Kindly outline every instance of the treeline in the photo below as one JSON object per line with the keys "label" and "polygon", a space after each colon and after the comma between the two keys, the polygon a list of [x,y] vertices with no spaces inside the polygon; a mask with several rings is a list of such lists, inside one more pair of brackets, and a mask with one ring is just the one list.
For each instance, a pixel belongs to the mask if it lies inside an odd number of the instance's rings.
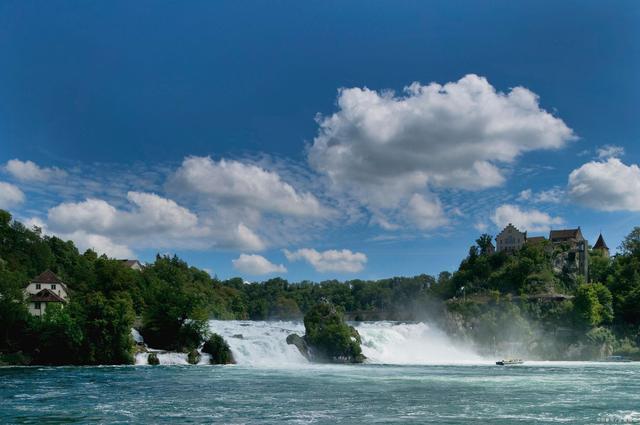
{"label": "treeline", "polygon": [[444,323],[450,333],[472,341],[489,352],[518,350],[541,358],[586,359],[602,358],[614,353],[640,359],[640,232],[640,228],[635,228],[623,241],[619,254],[609,259],[602,251],[594,250],[589,251],[589,280],[579,274],[574,263],[558,260],[566,257],[567,247],[551,245],[548,241],[527,245],[511,255],[489,252],[486,244],[488,237],[483,235],[469,251],[459,268],[437,292],[446,303],[447,318]]}
{"label": "treeline", "polygon": [[[229,310],[237,291],[213,281],[206,272],[190,267],[178,258],[158,256],[155,262],[141,271],[130,270],[120,261],[97,256],[91,249],[80,254],[72,242],[65,242],[58,238],[42,235],[39,229],[28,229],[20,223],[13,220],[8,212],[0,210],[0,362],[48,364],[132,364],[135,344],[131,336],[131,328],[137,326],[151,346],[173,350],[186,351],[198,347],[207,336],[206,320],[211,317],[233,318],[234,314]],[[68,285],[70,301],[63,309],[49,303],[43,318],[33,317],[28,313],[24,292],[27,283],[47,269],[52,270]]]}
{"label": "treeline", "polygon": [[[618,255],[610,259],[595,251],[590,253],[590,278],[588,282],[570,267],[557,268],[557,257],[563,249],[543,243],[526,245],[513,255],[489,252],[487,234],[480,238],[454,273],[443,272],[436,276],[397,277],[373,281],[357,280],[291,283],[279,277],[258,283],[246,283],[241,279],[219,280],[175,257],[158,256],[141,271],[130,270],[120,261],[97,256],[91,249],[81,254],[73,243],[42,234],[37,228],[28,229],[4,211],[0,212],[0,361],[64,364],[116,364],[133,362],[134,346],[129,330],[136,326],[151,347],[187,352],[199,346],[208,336],[206,320],[211,318],[252,320],[299,319],[323,299],[331,302],[350,320],[436,320],[451,333],[490,350],[500,350],[517,340],[539,353],[551,356],[563,346],[556,341],[577,346],[606,347],[606,352],[616,351],[636,355],[640,329],[640,228],[634,229],[624,241]],[[70,288],[70,303],[63,309],[51,309],[42,319],[29,316],[23,292],[28,281],[48,269],[57,274]],[[586,349],[575,357],[587,357]]]}
{"label": "treeline", "polygon": [[[137,327],[150,347],[187,352],[199,347],[208,337],[207,320],[211,318],[224,319],[298,319],[322,299],[329,300],[356,319],[411,318],[410,306],[417,308],[427,302],[429,289],[436,282],[432,277],[424,275],[413,278],[396,278],[370,282],[356,280],[348,282],[329,281],[318,284],[307,282],[293,284],[278,278],[261,283],[246,284],[239,278],[221,281],[175,257],[159,256],[141,271],[131,270],[120,261],[101,256],[90,250],[81,254],[72,242],[43,234],[38,228],[30,229],[12,218],[8,212],[0,210],[0,363],[69,364],[132,364],[135,346],[131,336],[131,327]],[[63,309],[49,303],[44,317],[33,317],[28,313],[24,290],[28,282],[49,268],[68,285],[70,301]]]}

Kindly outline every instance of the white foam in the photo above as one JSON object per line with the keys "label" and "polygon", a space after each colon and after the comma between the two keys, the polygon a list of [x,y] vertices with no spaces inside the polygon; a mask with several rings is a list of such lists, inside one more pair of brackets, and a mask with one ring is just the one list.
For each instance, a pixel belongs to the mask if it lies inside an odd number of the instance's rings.
{"label": "white foam", "polygon": [[[426,323],[369,322],[354,324],[362,338],[362,348],[368,363],[408,365],[413,364],[449,364],[480,363],[484,360],[471,350],[455,344],[441,331]],[[308,361],[300,354],[296,347],[286,343],[286,338],[290,333],[304,334],[303,322],[281,321],[223,321],[215,320],[210,322],[210,331],[220,334],[228,343],[239,365],[291,367],[309,365]]]}

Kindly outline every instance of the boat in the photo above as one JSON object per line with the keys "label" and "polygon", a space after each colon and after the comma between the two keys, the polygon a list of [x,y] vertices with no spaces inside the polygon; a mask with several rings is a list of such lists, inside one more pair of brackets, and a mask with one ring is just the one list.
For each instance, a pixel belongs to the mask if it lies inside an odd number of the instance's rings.
{"label": "boat", "polygon": [[497,361],[496,360],[496,365],[504,366],[517,365],[523,364],[525,362],[521,359],[505,359]]}
{"label": "boat", "polygon": [[612,355],[600,361],[605,362],[624,362],[624,363],[628,362],[632,362],[632,360],[623,356],[619,355]]}

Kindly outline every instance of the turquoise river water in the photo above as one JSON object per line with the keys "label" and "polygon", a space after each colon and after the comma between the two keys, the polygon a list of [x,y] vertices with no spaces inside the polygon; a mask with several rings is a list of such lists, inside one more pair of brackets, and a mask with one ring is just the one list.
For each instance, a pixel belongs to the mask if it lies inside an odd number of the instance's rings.
{"label": "turquoise river water", "polygon": [[[178,355],[166,355],[161,366],[75,367],[0,367],[0,424],[106,423],[220,423],[229,424],[444,423],[486,423],[503,424],[526,423],[640,423],[640,363],[532,362],[510,367],[500,367],[463,350],[451,351],[443,336],[424,325],[403,325],[384,323],[360,329],[370,363],[362,365],[312,365],[298,360],[285,344],[269,344],[275,335],[283,335],[300,325],[287,323],[212,322],[212,328],[226,335],[240,364],[231,366],[183,365]],[[423,350],[431,344],[434,351],[449,358],[434,359],[428,355],[404,353],[410,349]]]}

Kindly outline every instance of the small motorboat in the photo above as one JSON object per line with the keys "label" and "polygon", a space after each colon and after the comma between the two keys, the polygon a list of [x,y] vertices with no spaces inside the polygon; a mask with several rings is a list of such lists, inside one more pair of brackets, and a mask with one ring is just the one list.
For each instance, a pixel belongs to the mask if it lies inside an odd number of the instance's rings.
{"label": "small motorboat", "polygon": [[496,360],[496,365],[504,366],[517,365],[523,364],[525,362],[521,359],[505,359],[497,361]]}
{"label": "small motorboat", "polygon": [[632,362],[632,360],[626,357],[619,355],[612,355],[600,361],[607,362],[622,362],[626,363],[627,362]]}

